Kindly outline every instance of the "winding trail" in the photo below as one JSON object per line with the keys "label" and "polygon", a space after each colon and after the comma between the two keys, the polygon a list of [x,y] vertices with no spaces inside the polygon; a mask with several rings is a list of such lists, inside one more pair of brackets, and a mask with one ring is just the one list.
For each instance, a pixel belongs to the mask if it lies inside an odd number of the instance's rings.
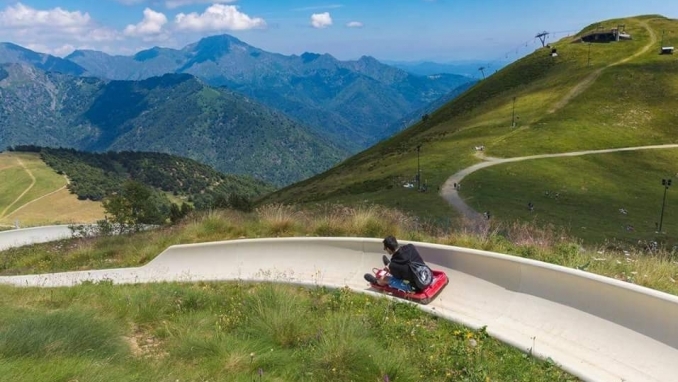
{"label": "winding trail", "polygon": [[[656,33],[654,31],[645,21],[639,24],[641,24],[648,32],[650,36],[650,42],[631,56],[626,57],[618,61],[597,69],[587,76],[577,84],[561,99],[557,102],[548,110],[547,114],[552,114],[560,110],[566,106],[575,98],[589,88],[602,73],[605,69],[625,63],[647,52],[657,41]],[[496,144],[503,141],[510,137],[530,128],[531,124],[527,124],[515,129],[504,135],[499,137],[492,142]]]}
{"label": "winding trail", "polygon": [[25,171],[28,174],[32,181],[30,185],[8,206],[0,213],[0,218],[4,217],[8,210],[10,210],[12,206],[13,206],[20,201],[19,200],[29,192],[34,186],[36,182],[36,179],[32,173],[18,157],[17,156],[17,160],[20,165]]}
{"label": "winding trail", "polygon": [[65,185],[60,188],[54,191],[48,193],[30,201],[13,210],[13,211],[6,215],[2,216],[2,218],[8,218],[22,209],[42,199],[52,195],[61,191],[67,188],[67,185]]}
{"label": "winding trail", "polygon": [[[448,178],[441,189],[440,195],[458,211],[468,218],[474,220],[483,218],[481,214],[474,210],[463,201],[453,184],[459,184],[463,178],[472,173],[484,168],[504,163],[547,158],[571,156],[577,156],[606,153],[652,149],[678,148],[678,144],[661,145],[645,146],[598,150],[592,150],[530,156],[509,158],[495,158],[478,155],[484,161],[471,166],[460,171]],[[632,55],[594,71],[576,85],[547,112],[551,114],[563,108],[573,99],[589,88],[602,73],[605,69],[625,63],[647,52],[657,41],[656,32],[645,22],[640,23],[648,32],[651,40],[642,48]],[[528,128],[528,124],[498,139],[495,143],[504,139],[509,135],[513,135]]]}
{"label": "winding trail", "polygon": [[640,23],[647,30],[650,35],[650,42],[638,51],[632,55],[603,67],[600,68],[594,71],[580,82],[573,88],[570,91],[566,96],[555,104],[548,112],[550,114],[554,113],[566,106],[574,98],[589,88],[602,73],[605,69],[625,63],[647,52],[657,41],[656,35],[653,29],[646,23]]}
{"label": "winding trail", "polygon": [[660,149],[673,149],[678,148],[678,144],[667,144],[663,145],[654,145],[609,149],[580,151],[550,154],[546,154],[508,158],[503,158],[483,157],[484,161],[461,170],[450,177],[444,184],[441,189],[440,195],[458,211],[468,218],[473,220],[483,218],[481,214],[474,210],[464,202],[454,187],[454,184],[460,184],[465,177],[481,169],[500,164],[530,160],[563,157],[571,157],[609,153],[628,151],[634,151]]}

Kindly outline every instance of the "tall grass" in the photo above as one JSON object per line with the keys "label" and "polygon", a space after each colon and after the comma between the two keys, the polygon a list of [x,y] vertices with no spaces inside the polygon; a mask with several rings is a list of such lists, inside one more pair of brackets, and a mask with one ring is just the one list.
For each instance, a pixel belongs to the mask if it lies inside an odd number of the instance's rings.
{"label": "tall grass", "polygon": [[409,305],[353,293],[349,289],[304,288],[275,284],[223,283],[116,285],[101,283],[54,289],[0,287],[0,381],[111,381],[325,381],[419,381],[488,380],[555,381],[576,380],[552,364],[527,357],[520,351],[502,344],[480,331],[470,330],[427,314]]}
{"label": "tall grass", "polygon": [[116,355],[125,355],[125,345],[121,339],[119,329],[112,321],[104,321],[94,318],[92,313],[74,310],[47,312],[39,312],[10,309],[2,314],[0,330],[0,356],[10,358],[30,357],[39,358],[70,356],[85,354],[90,358],[101,359],[106,359]]}

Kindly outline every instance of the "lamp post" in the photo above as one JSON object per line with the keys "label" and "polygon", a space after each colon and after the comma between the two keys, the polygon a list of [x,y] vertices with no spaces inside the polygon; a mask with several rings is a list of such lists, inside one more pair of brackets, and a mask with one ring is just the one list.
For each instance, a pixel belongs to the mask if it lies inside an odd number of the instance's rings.
{"label": "lamp post", "polygon": [[665,189],[664,193],[662,206],[660,220],[658,231],[660,234],[662,231],[663,219],[665,204],[667,191],[670,186],[671,186],[672,180],[670,179],[662,179],[662,185],[663,185]]}
{"label": "lamp post", "polygon": [[417,190],[421,190],[420,171],[420,152],[421,144],[417,145],[417,168],[418,166],[417,173]]}

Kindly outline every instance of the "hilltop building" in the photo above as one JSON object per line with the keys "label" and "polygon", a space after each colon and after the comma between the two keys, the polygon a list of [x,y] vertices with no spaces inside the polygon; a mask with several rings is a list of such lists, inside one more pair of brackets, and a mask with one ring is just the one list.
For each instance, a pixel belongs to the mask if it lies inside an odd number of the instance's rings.
{"label": "hilltop building", "polygon": [[583,36],[575,42],[597,43],[601,43],[616,42],[626,40],[632,40],[632,36],[625,31],[625,25],[619,25],[615,28],[612,28],[608,30],[604,30],[600,24],[596,30],[587,34]]}

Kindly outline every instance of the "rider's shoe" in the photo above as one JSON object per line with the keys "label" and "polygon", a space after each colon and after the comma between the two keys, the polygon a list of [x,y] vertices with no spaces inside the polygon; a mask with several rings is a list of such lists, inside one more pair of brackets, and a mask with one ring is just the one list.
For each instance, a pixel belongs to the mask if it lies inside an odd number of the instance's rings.
{"label": "rider's shoe", "polygon": [[367,273],[364,276],[365,280],[372,284],[378,285],[378,281],[377,279],[374,275]]}

